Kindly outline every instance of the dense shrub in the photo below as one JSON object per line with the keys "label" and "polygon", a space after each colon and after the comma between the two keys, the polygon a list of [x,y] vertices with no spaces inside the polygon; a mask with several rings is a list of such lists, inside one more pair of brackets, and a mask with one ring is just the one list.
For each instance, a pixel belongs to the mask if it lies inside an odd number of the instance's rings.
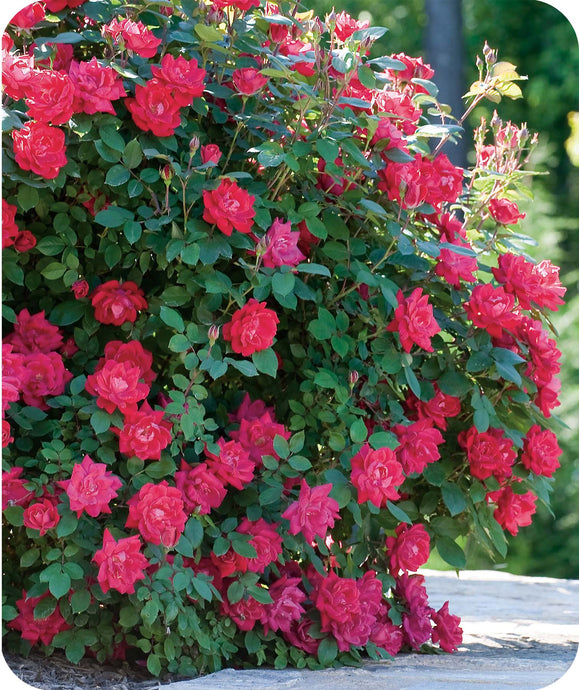
{"label": "dense shrub", "polygon": [[[547,312],[563,303],[557,268],[548,261],[535,264],[514,250],[522,169],[534,141],[526,129],[494,119],[476,130],[477,166],[471,171],[454,167],[440,148],[462,128],[437,101],[430,66],[401,54],[369,60],[368,49],[386,30],[364,26],[342,12],[321,20],[288,3],[260,8],[258,0],[180,1],[123,7],[119,2],[47,0],[18,13],[4,38],[5,141],[3,219],[6,333],[3,343],[3,422],[4,614],[10,648],[62,648],[73,663],[84,657],[146,659],[148,670],[195,674],[228,665],[327,666],[434,644],[452,652],[462,640],[458,616],[429,607],[423,576],[415,573],[434,548],[454,568],[466,566],[459,538],[472,533],[489,552],[505,553],[504,529],[513,534],[531,521],[537,497],[546,502],[560,448],[549,426],[558,391],[559,353],[549,333]],[[516,70],[485,46],[479,78],[469,93],[469,111],[483,98],[519,97]],[[442,124],[429,124],[428,115],[442,115]]]}

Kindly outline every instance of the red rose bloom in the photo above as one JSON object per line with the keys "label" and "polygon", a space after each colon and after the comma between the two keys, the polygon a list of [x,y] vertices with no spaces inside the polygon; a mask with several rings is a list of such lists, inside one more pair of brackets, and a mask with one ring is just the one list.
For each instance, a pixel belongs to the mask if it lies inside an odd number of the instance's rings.
{"label": "red rose bloom", "polygon": [[217,476],[222,483],[229,484],[240,490],[254,479],[255,464],[250,458],[249,452],[244,448],[242,444],[234,440],[226,441],[221,437],[217,442],[220,450],[218,455],[211,454],[206,448],[205,452],[211,472]]}
{"label": "red rose bloom", "polygon": [[37,242],[35,237],[29,230],[24,230],[19,232],[14,241],[14,247],[18,252],[23,253],[28,251],[35,247]]}
{"label": "red rose bloom", "polygon": [[245,631],[252,630],[257,622],[261,619],[264,614],[264,605],[252,597],[243,598],[234,604],[231,604],[225,595],[221,608],[222,615],[230,617],[236,624],[240,630]]}
{"label": "red rose bloom", "polygon": [[89,286],[86,280],[82,279],[76,281],[72,284],[71,289],[73,292],[75,299],[81,299],[87,296],[89,292]]}
{"label": "red rose bloom", "polygon": [[404,571],[398,578],[397,586],[395,592],[397,596],[405,606],[407,612],[402,614],[402,626],[405,642],[415,649],[419,649],[422,645],[430,639],[432,631],[430,618],[432,610],[428,604],[427,594],[424,585],[424,576],[415,574],[409,575]]}
{"label": "red rose bloom", "polygon": [[51,614],[44,618],[35,618],[34,614],[34,610],[38,603],[49,595],[48,591],[40,597],[28,598],[26,592],[23,590],[21,599],[15,602],[19,612],[18,616],[8,623],[8,627],[17,630],[21,632],[22,639],[27,640],[33,645],[39,641],[45,646],[49,646],[56,634],[72,627],[65,620],[61,614],[58,605]]}
{"label": "red rose bloom", "polygon": [[275,311],[267,308],[265,302],[259,302],[252,298],[240,309],[233,313],[232,320],[223,326],[223,337],[231,342],[233,351],[247,357],[255,353],[269,348],[272,344],[277,331],[277,326],[279,319]]}
{"label": "red rose bloom", "polygon": [[24,526],[32,529],[39,530],[39,535],[44,536],[48,530],[56,526],[61,519],[54,502],[46,498],[39,502],[30,504],[25,510],[23,516],[23,520]]}
{"label": "red rose bloom", "polygon": [[270,524],[261,518],[256,521],[250,521],[245,517],[235,531],[239,533],[253,536],[248,543],[256,549],[257,556],[253,558],[247,558],[247,567],[250,572],[262,573],[268,565],[277,561],[282,552],[282,538],[276,529],[280,523]]}
{"label": "red rose bloom", "polygon": [[399,524],[396,529],[396,537],[392,536],[387,537],[386,542],[386,546],[390,562],[390,569],[393,575],[398,575],[399,571],[415,571],[427,562],[430,554],[430,536],[422,524],[418,524],[411,527],[405,524]]}
{"label": "red rose bloom", "polygon": [[397,489],[404,481],[403,468],[396,458],[393,451],[388,448],[381,448],[377,450],[372,450],[369,444],[364,444],[360,450],[351,460],[352,471],[351,476],[352,483],[358,491],[358,503],[362,504],[369,500],[379,508],[385,506],[388,500],[397,500],[400,496]]}
{"label": "red rose bloom", "polygon": [[26,378],[22,386],[22,393],[23,401],[28,405],[44,410],[49,409],[44,400],[48,396],[58,396],[64,392],[66,384],[74,377],[65,367],[61,355],[55,351],[47,354],[37,352],[26,356],[24,363],[27,373]]}
{"label": "red rose bloom", "polygon": [[370,24],[369,20],[360,21],[356,20],[344,11],[342,11],[335,16],[335,33],[339,40],[344,41],[352,35],[355,31],[368,28]]}
{"label": "red rose bloom", "polygon": [[241,68],[234,71],[232,76],[232,80],[236,90],[240,94],[248,96],[255,94],[267,83],[268,79],[262,75],[258,69],[252,68]]}
{"label": "red rose bloom", "polygon": [[56,326],[50,323],[44,316],[44,310],[35,314],[31,315],[27,309],[22,309],[17,316],[17,320],[14,326],[14,332],[4,339],[4,343],[12,345],[15,352],[23,354],[30,354],[39,352],[48,353],[58,349],[62,345],[63,339],[60,329]]}
{"label": "red rose bloom", "polygon": [[267,245],[266,249],[262,257],[262,262],[264,266],[273,268],[283,266],[296,266],[306,258],[298,247],[301,237],[300,231],[291,232],[291,222],[284,223],[277,217],[270,228],[267,232],[265,238]]}
{"label": "red rose bloom", "polygon": [[245,393],[243,400],[241,404],[234,414],[229,414],[229,421],[232,423],[239,423],[244,419],[249,422],[258,419],[267,412],[273,421],[275,414],[274,407],[267,407],[263,400],[258,400],[252,401],[248,393]]}
{"label": "red rose bloom", "polygon": [[236,181],[230,178],[223,178],[217,190],[203,190],[203,202],[204,206],[203,219],[210,224],[214,224],[229,237],[234,229],[246,234],[250,232],[255,214],[253,206],[256,198],[238,186]]}
{"label": "red rose bloom", "polygon": [[474,326],[485,329],[492,337],[501,338],[503,334],[503,329],[510,330],[515,330],[519,322],[519,317],[515,311],[515,301],[513,296],[506,293],[502,287],[495,288],[488,283],[483,285],[478,285],[473,289],[470,300],[464,304],[465,309]]}
{"label": "red rose bloom", "polygon": [[78,7],[86,2],[88,0],[45,0],[44,3],[47,9],[54,13],[59,12],[65,9],[70,9]]}
{"label": "red rose bloom", "polygon": [[8,506],[18,505],[26,507],[34,497],[34,492],[25,488],[26,480],[20,477],[24,471],[22,467],[12,467],[9,472],[2,472],[2,510],[5,510]]}
{"label": "red rose bloom", "polygon": [[119,326],[128,321],[132,323],[136,320],[138,310],[147,309],[148,305],[143,292],[133,281],[127,281],[121,284],[116,280],[110,280],[97,287],[92,294],[91,301],[95,311],[94,315],[96,320],[105,324],[111,324]]}
{"label": "red rose bloom", "polygon": [[162,544],[168,548],[173,548],[179,540],[184,528],[187,517],[184,511],[183,501],[181,492],[178,488],[169,486],[165,479],[159,484],[146,483],[135,496],[129,501],[129,515],[125,527],[136,527],[145,540],[153,544]]}
{"label": "red rose bloom", "polygon": [[496,491],[490,492],[487,496],[487,500],[492,500],[497,506],[494,512],[494,517],[504,530],[508,530],[512,536],[516,536],[520,526],[529,526],[532,522],[532,516],[536,510],[536,496],[530,491],[523,494],[515,494],[510,486],[506,486]]}
{"label": "red rose bloom", "polygon": [[[437,259],[437,264],[435,270],[436,275],[443,277],[448,283],[458,289],[460,289],[460,281],[471,282],[476,282],[476,273],[478,269],[478,262],[476,256],[469,256],[447,248],[441,248],[440,253]],[[463,242],[457,237],[451,243],[444,234],[441,237],[441,242],[454,244],[457,248],[472,249],[471,245],[467,242]]]}
{"label": "red rose bloom", "polygon": [[218,570],[221,577],[227,577],[237,572],[243,573],[247,571],[247,565],[248,559],[238,554],[231,548],[224,554],[217,556],[211,551],[210,558],[212,563]]}
{"label": "red rose bloom", "polygon": [[111,67],[100,65],[96,57],[92,57],[90,61],[77,62],[72,60],[69,70],[69,77],[74,86],[74,112],[83,112],[89,114],[103,112],[115,115],[115,111],[112,102],[126,96],[126,92],[119,74]]}
{"label": "red rose bloom", "polygon": [[136,85],[135,90],[135,98],[125,98],[125,105],[131,113],[135,124],[144,131],[151,131],[155,136],[163,137],[172,136],[181,121],[179,104],[172,95],[171,90],[166,83],[153,78],[144,85]]}
{"label": "red rose bloom", "polygon": [[194,98],[202,96],[205,86],[204,79],[206,75],[206,70],[198,67],[197,61],[193,58],[188,60],[181,56],[175,57],[166,53],[161,62],[161,67],[153,65],[152,68],[153,77],[159,81],[164,82],[171,91],[174,98],[179,106],[187,106],[191,104]]}
{"label": "red rose bloom", "polygon": [[136,410],[138,402],[145,399],[149,392],[149,386],[139,381],[142,376],[141,369],[126,362],[117,362],[109,359],[98,371],[87,377],[85,388],[91,395],[97,395],[97,405],[111,414],[118,408],[121,412],[125,413],[130,410]]}
{"label": "red rose bloom", "polygon": [[105,593],[110,589],[114,589],[123,594],[132,594],[135,590],[135,583],[145,577],[144,570],[149,566],[149,562],[141,552],[141,539],[137,536],[122,538],[116,541],[109,530],[105,527],[102,548],[95,553],[93,559],[99,567],[97,578],[101,588]]}
{"label": "red rose bloom", "polygon": [[2,419],[2,448],[4,448],[14,441],[14,437],[11,434],[11,428],[9,423],[6,419]]}
{"label": "red rose bloom", "polygon": [[567,289],[562,286],[559,277],[559,267],[555,266],[548,260],[542,261],[538,264],[534,264],[525,260],[524,257],[506,253],[499,257],[498,268],[493,268],[493,274],[498,282],[502,283],[506,291],[516,296],[522,309],[531,309],[533,303],[540,307],[546,307],[556,311],[559,305],[564,304],[563,296]]}
{"label": "red rose bloom", "polygon": [[447,429],[447,419],[455,417],[459,415],[461,411],[461,403],[460,398],[443,393],[435,382],[434,386],[435,392],[434,397],[427,401],[424,401],[416,399],[416,408],[419,419],[429,419],[443,431]]}
{"label": "red rose bloom", "polygon": [[503,430],[491,428],[484,432],[478,432],[475,427],[471,427],[468,432],[459,434],[459,443],[466,451],[471,473],[474,477],[483,480],[493,476],[500,481],[512,475],[512,466],[516,459],[517,454],[510,439],[505,438]]}
{"label": "red rose bloom", "polygon": [[90,517],[96,517],[103,513],[110,514],[112,510],[109,506],[110,501],[118,496],[118,490],[122,485],[122,481],[110,471],[104,463],[95,463],[87,454],[81,462],[74,465],[70,479],[57,482],[66,492],[70,501],[70,509],[76,512],[79,518],[84,510]]}
{"label": "red rose bloom", "polygon": [[284,426],[275,422],[272,418],[270,412],[265,412],[261,417],[248,421],[244,418],[241,422],[239,430],[230,432],[230,436],[241,443],[244,449],[248,451],[251,460],[257,468],[263,465],[263,456],[267,454],[277,459],[280,459],[274,448],[273,441],[276,435],[280,435],[286,440],[290,438],[291,434]]}
{"label": "red rose bloom", "polygon": [[392,656],[395,656],[401,649],[404,639],[404,635],[400,627],[393,624],[389,617],[388,613],[389,607],[386,605],[382,605],[375,624],[372,628],[372,632],[370,638],[370,642],[383,649]]}
{"label": "red rose bloom", "polygon": [[488,204],[489,211],[492,217],[496,222],[507,225],[517,223],[519,219],[524,218],[526,214],[520,213],[517,204],[506,199],[492,199]]}
{"label": "red rose bloom", "polygon": [[538,475],[552,477],[554,473],[560,464],[558,459],[562,453],[562,451],[558,444],[556,435],[548,429],[542,430],[539,425],[535,424],[530,428],[524,440],[523,451],[521,458],[522,464],[528,469]]}
{"label": "red rose bloom", "polygon": [[116,18],[107,25],[103,26],[103,34],[112,36],[117,43],[121,38],[126,48],[136,53],[143,58],[153,58],[156,54],[159,46],[163,40],[156,37],[141,21],[135,22],[126,17],[120,21]]}
{"label": "red rose bloom", "polygon": [[396,458],[401,464],[406,475],[422,472],[427,465],[440,459],[440,452],[438,446],[444,442],[442,435],[438,429],[434,428],[433,423],[430,419],[423,419],[406,426],[399,424],[394,426],[392,430],[398,438],[400,444],[395,451]]}
{"label": "red rose bloom", "polygon": [[223,501],[227,492],[222,481],[209,467],[206,463],[200,463],[192,467],[182,460],[180,470],[175,473],[175,486],[180,490],[186,509],[188,513],[196,512],[202,515],[210,513],[212,509],[219,507]]}
{"label": "red rose bloom", "polygon": [[312,619],[305,616],[299,621],[292,620],[289,630],[281,632],[289,644],[302,650],[311,655],[316,655],[321,641],[310,636],[309,631],[313,623]]}
{"label": "red rose bloom", "polygon": [[222,9],[230,7],[234,7],[238,9],[243,11],[247,11],[253,7],[259,7],[259,0],[213,0],[212,5],[218,9]]}
{"label": "red rose bloom", "polygon": [[290,521],[289,533],[295,535],[301,532],[308,542],[313,542],[316,535],[325,540],[328,528],[334,527],[335,519],[340,519],[338,502],[334,499],[330,498],[329,494],[333,487],[332,484],[327,484],[311,487],[302,479],[298,501],[293,502],[281,516]]}
{"label": "red rose bloom", "polygon": [[27,94],[26,103],[28,107],[27,113],[30,118],[46,124],[61,125],[69,121],[73,114],[74,86],[67,74],[53,70],[39,70],[33,80]]}
{"label": "red rose bloom", "polygon": [[213,163],[217,165],[222,156],[222,153],[218,145],[214,144],[209,144],[207,145],[201,146],[201,152],[200,152],[202,164]]}
{"label": "red rose bloom", "polygon": [[6,94],[11,98],[15,100],[19,100],[26,97],[32,87],[32,83],[36,75],[34,59],[32,55],[20,55],[2,50],[2,85]]}
{"label": "red rose bloom", "polygon": [[164,411],[153,411],[146,400],[138,411],[126,411],[123,429],[119,431],[119,451],[127,456],[135,456],[143,460],[153,459],[160,460],[162,450],[172,442],[172,423],[163,419]]}
{"label": "red rose bloom", "polygon": [[104,358],[99,361],[95,370],[95,373],[101,369],[106,361],[113,360],[120,363],[125,362],[139,369],[140,373],[139,378],[142,378],[146,384],[150,386],[157,376],[152,370],[153,357],[151,352],[144,349],[140,342],[133,340],[126,343],[119,341],[109,341],[106,345],[104,351]]}
{"label": "red rose bloom", "polygon": [[49,126],[40,122],[30,121],[19,130],[12,130],[16,163],[24,170],[29,170],[46,179],[53,179],[57,177],[61,169],[67,162],[65,151],[65,136],[63,131],[58,128]]}
{"label": "red rose bloom", "polygon": [[453,165],[449,160],[445,154],[441,154],[431,161],[426,158],[418,158],[421,169],[421,174],[424,179],[428,189],[427,202],[437,207],[443,202],[452,203],[458,199],[462,190],[463,170]]}
{"label": "red rose bloom", "polygon": [[264,615],[260,618],[266,635],[270,630],[289,632],[291,626],[293,621],[298,621],[305,612],[302,603],[307,597],[304,591],[299,587],[302,581],[301,577],[289,578],[285,574],[269,587],[269,593],[274,603],[264,605]]}
{"label": "red rose bloom", "polygon": [[35,2],[26,6],[15,15],[12,18],[9,23],[10,24],[19,28],[20,29],[30,29],[45,18],[44,2]]}
{"label": "red rose bloom", "polygon": [[462,642],[463,636],[463,631],[460,625],[461,620],[458,616],[450,614],[448,610],[449,603],[447,600],[440,609],[431,613],[431,618],[435,626],[432,632],[432,641],[439,644],[442,650],[450,653],[456,651]]}
{"label": "red rose bloom", "polygon": [[429,193],[429,189],[417,163],[399,163],[391,162],[386,166],[386,170],[379,173],[380,181],[377,186],[381,191],[385,191],[388,195],[389,199],[396,201],[405,209],[416,208],[425,202]]}
{"label": "red rose bloom", "polygon": [[17,211],[17,207],[9,203],[2,199],[2,247],[3,249],[14,244],[15,240],[19,236],[20,231],[15,221],[15,215]]}
{"label": "red rose bloom", "polygon": [[428,352],[434,352],[431,343],[431,338],[441,330],[433,315],[433,307],[428,302],[428,295],[422,295],[423,288],[416,288],[406,300],[401,290],[397,293],[398,305],[396,309],[394,319],[389,325],[386,330],[399,333],[401,345],[406,352],[410,352],[414,343]]}

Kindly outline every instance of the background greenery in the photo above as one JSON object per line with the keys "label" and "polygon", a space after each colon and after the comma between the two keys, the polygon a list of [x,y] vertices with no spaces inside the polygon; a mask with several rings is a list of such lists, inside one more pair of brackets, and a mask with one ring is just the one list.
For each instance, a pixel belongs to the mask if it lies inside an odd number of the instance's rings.
{"label": "background greenery", "polygon": [[[501,118],[518,123],[527,122],[530,130],[539,132],[540,143],[532,166],[549,174],[535,178],[532,188],[534,200],[521,207],[528,215],[521,224],[521,232],[532,237],[540,246],[527,245],[526,251],[536,259],[548,258],[561,266],[562,281],[568,288],[566,306],[554,315],[554,326],[559,332],[559,346],[563,354],[561,405],[557,412],[568,427],[560,429],[559,439],[564,451],[561,468],[556,475],[552,503],[555,518],[541,505],[532,526],[522,529],[516,539],[511,539],[507,564],[491,564],[475,551],[470,552],[469,567],[504,567],[513,573],[579,578],[579,361],[575,354],[579,338],[579,115],[572,116],[579,108],[579,51],[574,30],[565,17],[552,6],[533,0],[462,0],[465,88],[476,79],[475,59],[485,40],[499,51],[499,58],[516,64],[520,73],[530,78],[522,84],[524,98],[516,101],[504,100],[499,106]],[[424,0],[381,0],[370,7],[366,0],[305,0],[304,6],[323,16],[335,6],[337,11],[345,10],[356,18],[371,19],[371,24],[388,27],[389,31],[378,43],[383,52],[404,52],[413,56],[423,55],[427,22]],[[470,117],[471,128],[479,124],[481,115],[491,119],[493,106],[489,103],[476,109]]]}

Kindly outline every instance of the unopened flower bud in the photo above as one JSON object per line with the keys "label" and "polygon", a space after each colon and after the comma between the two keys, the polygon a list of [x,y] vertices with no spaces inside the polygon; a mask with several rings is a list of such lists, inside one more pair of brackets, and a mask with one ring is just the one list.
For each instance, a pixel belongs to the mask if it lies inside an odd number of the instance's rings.
{"label": "unopened flower bud", "polygon": [[355,370],[353,370],[349,372],[349,383],[351,387],[355,385],[359,379],[359,372]]}
{"label": "unopened flower bud", "polygon": [[170,163],[162,167],[160,171],[160,175],[163,180],[168,187],[174,175],[174,170]]}
{"label": "unopened flower bud", "polygon": [[257,257],[261,257],[266,252],[269,242],[267,236],[263,236],[259,241],[256,246],[256,253]]}
{"label": "unopened flower bud", "polygon": [[200,140],[198,136],[193,136],[190,141],[189,144],[189,148],[190,156],[193,157],[199,148],[200,144]]}
{"label": "unopened flower bud", "polygon": [[211,347],[218,340],[220,333],[220,328],[217,324],[212,324],[208,329],[208,333],[209,343]]}
{"label": "unopened flower bud", "polygon": [[477,68],[481,68],[484,64],[483,60],[477,54],[476,59],[476,66]]}
{"label": "unopened flower bud", "polygon": [[501,127],[502,125],[502,121],[498,115],[497,111],[495,110],[494,109],[492,120],[491,118],[490,124],[493,129],[497,129]]}

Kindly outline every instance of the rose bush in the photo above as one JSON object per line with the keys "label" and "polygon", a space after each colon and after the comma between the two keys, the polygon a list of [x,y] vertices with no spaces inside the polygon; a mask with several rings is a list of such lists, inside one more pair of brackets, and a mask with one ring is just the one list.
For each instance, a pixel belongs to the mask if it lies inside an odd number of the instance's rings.
{"label": "rose bush", "polygon": [[[432,644],[451,652],[461,643],[460,619],[445,604],[436,612],[429,604],[423,577],[415,572],[434,550],[456,569],[465,567],[464,538],[470,536],[500,559],[506,554],[506,536],[531,522],[537,500],[547,503],[560,452],[552,427],[559,388],[559,352],[550,333],[549,310],[558,309],[565,291],[551,262],[532,263],[518,248],[523,169],[535,141],[526,129],[494,119],[475,130],[476,165],[468,171],[455,167],[441,149],[462,127],[437,100],[431,67],[402,54],[370,58],[370,47],[386,32],[339,12],[320,19],[288,2],[165,0],[127,7],[116,1],[46,0],[18,13],[3,36],[4,131],[3,266],[5,285],[3,359],[3,548],[5,642],[13,650],[64,649],[68,660],[125,658],[146,664],[151,673],[197,674],[229,666],[319,667],[382,657]],[[479,77],[467,95],[469,112],[483,98],[519,97],[516,69],[485,46]]]}

